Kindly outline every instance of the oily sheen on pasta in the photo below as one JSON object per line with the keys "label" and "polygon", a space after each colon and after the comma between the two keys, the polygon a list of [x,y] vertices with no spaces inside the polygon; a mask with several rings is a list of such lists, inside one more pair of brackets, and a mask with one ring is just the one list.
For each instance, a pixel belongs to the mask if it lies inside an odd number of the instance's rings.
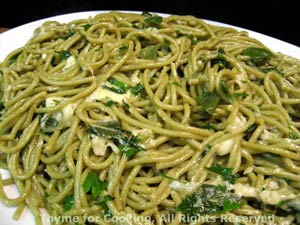
{"label": "oily sheen on pasta", "polygon": [[[27,206],[33,214],[37,225],[41,225],[46,220],[52,224],[156,224],[238,224],[299,224],[300,198],[300,61],[269,49],[260,42],[234,29],[210,25],[192,16],[173,16],[163,17],[150,13],[129,13],[112,12],[99,14],[94,17],[75,20],[65,24],[49,21],[36,29],[31,38],[24,46],[10,53],[0,65],[0,167],[10,172],[11,178],[5,179],[0,177],[0,199],[6,206],[18,206],[13,219],[18,219]],[[15,184],[20,194],[12,199],[5,190],[5,186]],[[48,214],[42,213],[41,209],[46,209]]]}

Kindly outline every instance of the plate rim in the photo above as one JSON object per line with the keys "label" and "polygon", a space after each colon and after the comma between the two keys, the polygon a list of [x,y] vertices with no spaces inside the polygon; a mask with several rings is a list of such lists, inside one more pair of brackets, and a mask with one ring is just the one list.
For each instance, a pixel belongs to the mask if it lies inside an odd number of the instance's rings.
{"label": "plate rim", "polygon": [[[92,10],[90,11],[72,12],[43,18],[20,25],[11,29],[0,34],[0,61],[4,60],[4,59],[9,53],[25,44],[28,39],[32,36],[34,29],[46,21],[57,21],[65,23],[69,22],[77,18],[87,18],[90,16],[94,16],[98,14],[112,12],[137,13],[142,13],[142,11],[130,10]],[[233,28],[239,31],[246,31],[250,37],[257,39],[274,52],[279,52],[291,56],[295,58],[300,59],[300,47],[290,43],[268,35],[252,30],[231,24],[216,21],[197,17],[195,17],[200,19],[209,24],[218,26],[229,27]],[[171,15],[177,15],[170,13],[152,12],[151,13],[157,14],[165,17]],[[24,33],[26,38],[18,36],[19,33]],[[194,16],[191,14],[184,14],[189,15]],[[5,41],[9,39],[9,42]]]}

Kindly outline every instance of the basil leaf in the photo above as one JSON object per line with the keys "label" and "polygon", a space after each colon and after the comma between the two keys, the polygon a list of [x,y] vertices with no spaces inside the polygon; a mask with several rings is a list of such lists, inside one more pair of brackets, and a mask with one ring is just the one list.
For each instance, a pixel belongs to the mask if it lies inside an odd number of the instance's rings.
{"label": "basil leaf", "polygon": [[140,58],[150,60],[157,61],[157,55],[158,47],[153,45],[149,46],[148,46],[142,49],[140,53]]}
{"label": "basil leaf", "polygon": [[268,50],[264,48],[254,47],[250,47],[243,50],[242,54],[247,56],[250,57],[251,61],[257,66],[258,65],[260,65],[266,62],[273,54]]}
{"label": "basil leaf", "polygon": [[145,22],[151,25],[159,25],[163,20],[164,19],[160,16],[150,16],[148,17],[147,17],[144,19],[144,23]]}

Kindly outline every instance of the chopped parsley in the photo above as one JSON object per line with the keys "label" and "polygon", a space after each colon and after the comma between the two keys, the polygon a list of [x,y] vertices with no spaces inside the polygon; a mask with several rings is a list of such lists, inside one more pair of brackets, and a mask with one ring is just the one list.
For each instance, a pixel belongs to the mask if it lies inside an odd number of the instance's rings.
{"label": "chopped parsley", "polygon": [[109,78],[108,81],[109,83],[113,85],[114,86],[109,86],[105,85],[101,86],[105,89],[107,89],[113,92],[120,94],[124,94],[128,91],[130,87],[122,82],[119,81],[113,78]]}
{"label": "chopped parsley", "polygon": [[214,112],[219,103],[220,99],[220,97],[215,92],[203,91],[202,96],[198,97],[197,100],[199,104],[200,104],[202,108],[201,115],[207,118],[208,117],[210,117]]}
{"label": "chopped parsley", "polygon": [[143,90],[145,89],[143,85],[139,83],[138,84],[132,87],[130,87],[131,92],[136,96],[140,95]]}
{"label": "chopped parsley", "polygon": [[228,181],[229,183],[234,184],[237,178],[239,178],[239,175],[235,174],[232,174],[233,168],[227,168],[222,166],[218,164],[210,167],[206,167],[206,169],[219,175],[221,175],[221,176],[224,181]]}
{"label": "chopped parsley", "polygon": [[188,215],[193,216],[197,215],[214,214],[219,214],[231,211],[240,207],[242,203],[241,198],[233,193],[227,190],[226,186],[218,185],[218,186],[206,184],[202,184],[197,191],[190,194],[186,196],[181,203],[176,208],[176,210]]}
{"label": "chopped parsley", "polygon": [[93,172],[89,172],[89,173],[84,181],[82,186],[85,193],[86,193],[90,192],[94,198],[98,197],[100,193],[106,189],[108,184],[107,183],[100,180],[98,176],[94,173]]}
{"label": "chopped parsley", "polygon": [[90,24],[86,24],[82,26],[86,32],[92,25]]}
{"label": "chopped parsley", "polygon": [[124,45],[120,47],[119,50],[120,55],[124,55],[127,51],[128,50],[128,46],[127,46]]}
{"label": "chopped parsley", "polygon": [[63,207],[64,211],[68,211],[72,209],[74,205],[74,194],[69,194],[71,195],[66,196],[64,200],[63,201]]}
{"label": "chopped parsley", "polygon": [[59,56],[60,60],[62,60],[66,59],[71,56],[73,55],[68,51],[66,50],[61,50],[63,51],[59,52]]}
{"label": "chopped parsley", "polygon": [[140,94],[144,89],[144,87],[142,84],[138,83],[138,84],[134,86],[130,86],[125,84],[124,83],[113,78],[109,78],[108,81],[112,86],[104,85],[102,86],[103,88],[111,91],[118,94],[124,94],[129,90],[136,96]]}

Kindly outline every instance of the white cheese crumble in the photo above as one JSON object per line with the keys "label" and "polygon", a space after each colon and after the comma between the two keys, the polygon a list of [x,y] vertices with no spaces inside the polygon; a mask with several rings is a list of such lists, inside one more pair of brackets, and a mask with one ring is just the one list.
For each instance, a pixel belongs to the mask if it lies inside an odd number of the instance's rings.
{"label": "white cheese crumble", "polygon": [[217,144],[216,143],[217,153],[219,156],[223,156],[230,153],[230,151],[232,148],[234,141],[233,137],[232,139],[228,139]]}
{"label": "white cheese crumble", "polygon": [[99,156],[103,156],[105,155],[108,148],[109,147],[111,147],[112,150],[117,153],[119,152],[118,148],[112,141],[107,139],[108,138],[100,137],[93,135],[91,140],[92,144],[92,148],[95,155]]}
{"label": "white cheese crumble", "polygon": [[63,69],[63,71],[64,71],[73,66],[74,64],[75,66],[76,60],[75,56],[70,56],[66,59],[66,63]]}
{"label": "white cheese crumble", "polygon": [[182,191],[190,193],[191,192],[195,191],[199,185],[199,183],[191,182],[185,183],[178,181],[172,181],[170,184],[170,188],[177,191]]}
{"label": "white cheese crumble", "polygon": [[241,114],[237,115],[227,127],[227,130],[231,132],[231,133],[235,133],[236,132],[247,123],[247,121],[245,117]]}
{"label": "white cheese crumble", "polygon": [[109,86],[111,85],[107,82],[105,82],[98,86],[98,88],[88,96],[87,95],[86,102],[92,102],[97,100],[101,100],[108,99],[118,103],[121,104],[124,102],[122,101],[126,101],[126,99],[130,98],[130,91],[128,91],[124,94],[119,94],[103,88],[102,85],[106,85]]}
{"label": "white cheese crumble", "polygon": [[[64,107],[60,113],[56,113],[57,115],[61,114],[63,115],[55,119],[59,120],[57,121],[62,121],[62,122],[64,126],[68,126],[71,124],[73,115],[74,115],[74,112],[77,106],[77,103],[69,103]],[[62,97],[48,97],[50,98],[46,98],[45,103],[46,107],[54,107],[60,103],[61,102],[66,100],[66,98]]]}

